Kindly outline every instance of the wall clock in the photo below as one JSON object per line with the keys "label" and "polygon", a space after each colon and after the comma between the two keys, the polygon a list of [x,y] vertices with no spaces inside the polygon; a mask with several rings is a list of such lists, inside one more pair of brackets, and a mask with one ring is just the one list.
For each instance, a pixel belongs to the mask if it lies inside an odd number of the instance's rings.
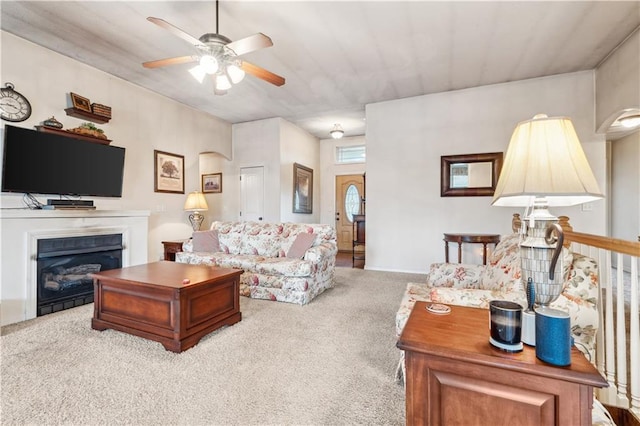
{"label": "wall clock", "polygon": [[31,106],[28,100],[20,93],[14,90],[14,85],[8,81],[5,85],[5,87],[0,89],[0,118],[7,121],[14,122],[20,122],[29,118],[31,114]]}

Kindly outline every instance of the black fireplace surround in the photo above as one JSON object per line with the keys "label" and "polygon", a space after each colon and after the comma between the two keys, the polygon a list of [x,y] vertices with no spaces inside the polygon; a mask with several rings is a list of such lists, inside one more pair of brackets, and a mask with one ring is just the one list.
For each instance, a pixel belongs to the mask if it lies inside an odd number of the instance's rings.
{"label": "black fireplace surround", "polygon": [[107,235],[98,235],[45,239],[38,240],[37,259],[37,317],[93,302],[93,281],[87,274],[122,267],[122,234],[111,234]]}

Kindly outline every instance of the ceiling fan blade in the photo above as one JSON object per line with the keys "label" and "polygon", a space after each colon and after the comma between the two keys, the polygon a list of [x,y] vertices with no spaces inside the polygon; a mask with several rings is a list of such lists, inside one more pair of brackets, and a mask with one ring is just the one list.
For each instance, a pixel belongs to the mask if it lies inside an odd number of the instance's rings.
{"label": "ceiling fan blade", "polygon": [[144,62],[142,65],[146,68],[156,68],[165,66],[170,65],[180,64],[193,62],[197,62],[200,58],[198,56],[188,55],[190,56],[185,56],[169,58],[159,60]]}
{"label": "ceiling fan blade", "polygon": [[238,56],[258,50],[263,48],[270,47],[273,45],[271,38],[261,33],[258,33],[251,36],[235,41],[228,43],[226,47],[234,51]]}
{"label": "ceiling fan blade", "polygon": [[148,17],[147,20],[167,30],[191,44],[195,46],[206,47],[200,40],[192,36],[187,33],[164,20],[160,18]]}
{"label": "ceiling fan blade", "polygon": [[242,64],[241,69],[250,74],[256,77],[266,81],[277,86],[281,86],[285,84],[285,79],[282,77],[273,73],[262,68],[242,60]]}

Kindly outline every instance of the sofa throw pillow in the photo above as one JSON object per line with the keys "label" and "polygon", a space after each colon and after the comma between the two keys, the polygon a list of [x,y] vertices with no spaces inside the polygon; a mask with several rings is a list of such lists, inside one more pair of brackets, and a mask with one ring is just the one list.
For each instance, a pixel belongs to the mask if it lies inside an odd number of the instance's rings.
{"label": "sofa throw pillow", "polygon": [[222,251],[220,246],[218,234],[218,230],[209,230],[207,231],[197,231],[193,232],[193,244],[192,242],[194,252],[220,252]]}
{"label": "sofa throw pillow", "polygon": [[316,234],[312,233],[299,233],[296,237],[293,243],[287,252],[286,255],[287,258],[297,258],[302,259],[306,251],[312,246],[316,236]]}

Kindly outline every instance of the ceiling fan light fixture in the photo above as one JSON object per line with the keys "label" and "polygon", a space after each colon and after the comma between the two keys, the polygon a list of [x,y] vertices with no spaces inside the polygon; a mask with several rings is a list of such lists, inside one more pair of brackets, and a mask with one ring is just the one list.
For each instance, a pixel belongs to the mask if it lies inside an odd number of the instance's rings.
{"label": "ceiling fan light fixture", "polygon": [[636,114],[634,115],[630,115],[619,119],[619,123],[626,128],[632,128],[637,126],[640,125],[640,114]]}
{"label": "ceiling fan light fixture", "polygon": [[200,83],[203,83],[204,79],[207,74],[204,69],[201,65],[196,65],[196,66],[189,69],[189,71],[194,78]]}
{"label": "ceiling fan light fixture", "polygon": [[226,73],[232,84],[237,84],[243,80],[245,76],[245,72],[238,65],[234,63],[230,63],[226,68]]}
{"label": "ceiling fan light fixture", "polygon": [[230,81],[226,74],[222,73],[218,73],[216,76],[215,81],[215,86],[216,90],[223,91],[229,90],[232,86]]}
{"label": "ceiling fan light fixture", "polygon": [[335,124],[333,128],[330,132],[331,137],[334,139],[338,139],[342,138],[344,134],[344,130],[341,128],[340,124]]}
{"label": "ceiling fan light fixture", "polygon": [[210,75],[215,74],[218,70],[219,66],[218,62],[214,56],[210,55],[203,55],[200,59],[199,64],[203,69],[205,73]]}

